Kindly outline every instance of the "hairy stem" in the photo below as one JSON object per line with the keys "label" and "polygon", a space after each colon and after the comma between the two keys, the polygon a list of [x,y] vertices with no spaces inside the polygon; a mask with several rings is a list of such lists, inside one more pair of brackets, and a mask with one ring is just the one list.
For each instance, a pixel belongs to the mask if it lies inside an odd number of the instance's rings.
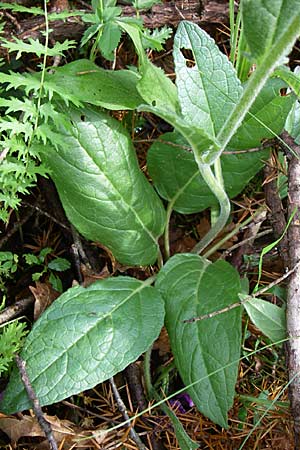
{"label": "hairy stem", "polygon": [[222,185],[213,173],[211,167],[206,164],[202,164],[198,158],[195,151],[195,156],[198,166],[200,172],[203,178],[212,192],[218,200],[220,205],[220,212],[219,216],[217,220],[210,230],[198,244],[193,248],[192,253],[199,253],[203,251],[214,239],[222,230],[226,224],[230,214],[230,202],[228,197]]}
{"label": "hairy stem", "polygon": [[166,212],[166,223],[164,235],[164,245],[165,257],[165,261],[167,261],[169,259],[170,255],[170,250],[169,231],[169,224],[171,216],[173,210],[174,200],[173,202],[169,202]]}

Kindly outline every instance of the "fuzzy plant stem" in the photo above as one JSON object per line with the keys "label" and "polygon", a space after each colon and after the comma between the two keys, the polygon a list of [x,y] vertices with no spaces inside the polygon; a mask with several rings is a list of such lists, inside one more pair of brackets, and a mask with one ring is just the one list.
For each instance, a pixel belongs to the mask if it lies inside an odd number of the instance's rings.
{"label": "fuzzy plant stem", "polygon": [[[221,160],[219,156],[215,161],[214,164],[214,172],[215,176],[219,183],[223,187],[224,187],[224,183],[222,171]],[[216,222],[217,222],[220,212],[219,204],[211,207],[211,213],[210,211],[211,219],[211,226],[213,227]]]}
{"label": "fuzzy plant stem", "polygon": [[192,253],[201,253],[214,239],[222,230],[226,224],[230,213],[230,202],[228,197],[222,185],[215,175],[214,175],[210,166],[206,164],[202,164],[195,152],[195,156],[198,166],[199,170],[203,178],[207,184],[209,188],[218,200],[220,205],[220,212],[219,216],[217,220],[210,230],[198,244],[193,248]]}

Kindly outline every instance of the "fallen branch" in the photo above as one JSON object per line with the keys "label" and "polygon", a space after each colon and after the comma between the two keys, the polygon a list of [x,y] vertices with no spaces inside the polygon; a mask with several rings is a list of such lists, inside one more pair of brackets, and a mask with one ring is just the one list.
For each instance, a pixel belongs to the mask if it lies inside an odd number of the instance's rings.
{"label": "fallen branch", "polygon": [[5,309],[0,312],[0,325],[2,325],[22,314],[27,308],[30,305],[34,302],[34,298],[35,297],[32,296],[21,299],[14,304],[5,308]]}

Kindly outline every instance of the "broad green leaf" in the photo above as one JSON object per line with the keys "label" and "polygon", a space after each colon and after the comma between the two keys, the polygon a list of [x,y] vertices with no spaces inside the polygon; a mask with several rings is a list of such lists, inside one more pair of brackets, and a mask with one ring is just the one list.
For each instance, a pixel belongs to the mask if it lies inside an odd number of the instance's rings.
{"label": "broad green leaf", "polygon": [[129,137],[120,123],[103,112],[97,112],[91,109],[79,110],[69,108],[69,112],[73,126],[70,131],[62,130],[64,145],[56,148],[49,146],[43,153],[42,158],[51,170],[51,175],[55,183],[64,208],[70,221],[82,235],[88,239],[100,242],[109,248],[121,263],[135,265],[145,265],[154,263],[158,253],[158,238],[163,232],[165,221],[165,212],[159,198],[139,168],[135,152]]}
{"label": "broad green leaf", "polygon": [[223,427],[227,427],[227,413],[233,402],[240,350],[241,340],[241,310],[237,308],[209,319],[186,324],[184,320],[200,316],[228,306],[238,300],[238,294],[241,288],[238,272],[230,265],[223,261],[213,263],[199,256],[190,254],[180,254],[171,258],[159,273],[156,283],[156,287],[161,293],[165,301],[166,315],[166,324],[177,368],[185,385],[190,386],[187,390],[199,410],[209,418]]}
{"label": "broad green leaf", "polygon": [[103,10],[103,21],[106,25],[107,24],[114,19],[121,15],[122,11],[122,8],[118,6],[116,7],[112,6],[105,6]]}
{"label": "broad green leaf", "polygon": [[114,52],[119,44],[121,36],[121,31],[118,25],[115,24],[111,21],[110,21],[104,25],[102,34],[100,39],[98,43],[98,47],[105,58],[113,62],[115,56]]}
{"label": "broad green leaf", "polygon": [[135,9],[144,10],[142,9],[146,10],[150,9],[156,4],[161,3],[161,0],[133,0],[132,3],[132,4]]}
{"label": "broad green leaf", "polygon": [[142,24],[140,23],[133,22],[130,18],[124,17],[122,17],[115,20],[115,21],[130,37],[133,42],[136,51],[139,59],[139,64],[141,65],[146,63],[147,61],[147,57],[142,44],[142,35],[141,37]]}
{"label": "broad green leaf", "polygon": [[137,85],[138,92],[144,100],[146,102],[151,106],[175,112],[179,110],[179,106],[176,87],[160,68],[155,66],[147,59],[141,66],[140,71],[142,76]]}
{"label": "broad green leaf", "polygon": [[48,268],[52,270],[59,271],[63,271],[68,270],[71,266],[70,262],[66,259],[64,258],[58,257],[48,263]]}
{"label": "broad green leaf", "polygon": [[65,91],[68,97],[76,96],[78,101],[92,104],[113,110],[128,109],[134,109],[144,102],[144,101],[137,92],[136,85],[139,79],[138,75],[131,71],[126,70],[112,71],[102,69],[92,62],[83,58],[58,68],[53,69],[54,73],[50,73],[46,74],[46,83],[54,87],[54,91],[59,93],[63,99]]}
{"label": "broad green leaf", "polygon": [[288,115],[295,101],[295,96],[291,94],[287,95],[281,95],[281,89],[286,87],[285,83],[278,79],[269,79],[257,97],[250,110],[246,116],[240,127],[229,143],[227,149],[236,149],[238,150],[252,148],[260,146],[263,139],[273,138],[282,132]]}
{"label": "broad green leaf", "polygon": [[271,48],[281,37],[284,32],[288,27],[295,16],[300,14],[300,4],[299,0],[241,0],[241,7],[243,26],[243,31],[253,57],[258,61],[269,52]]}
{"label": "broad green leaf", "polygon": [[[147,155],[147,165],[149,173],[153,181],[154,185],[161,197],[173,203],[173,209],[183,214],[187,214],[199,212],[211,206],[218,205],[218,201],[214,196],[203,179],[200,173],[192,152],[187,143],[177,132],[163,134],[151,147]],[[264,165],[264,161],[268,159],[269,150],[261,150],[263,151],[252,153],[245,153],[229,155],[221,155],[221,161],[225,188],[229,197],[233,198],[241,192],[251,179]]]}
{"label": "broad green leaf", "polygon": [[[228,59],[219,49],[212,38],[203,30],[191,22],[182,21],[177,30],[174,41],[174,57],[176,77],[176,83],[178,90],[178,95],[182,114],[186,121],[193,125],[206,131],[209,136],[216,136],[224,123],[227,117],[238,101],[242,92],[242,86],[231,63]],[[190,63],[183,53],[186,50],[191,50],[194,63],[193,67],[189,67]]]}
{"label": "broad green leaf", "polygon": [[[157,290],[149,285],[148,281],[144,282],[128,277],[118,277],[97,281],[86,289],[79,286],[70,289],[62,295],[52,304],[34,325],[25,343],[21,356],[25,360],[28,374],[41,405],[51,404],[95,386],[119,372],[145,352],[159,334],[163,324],[164,314],[163,302]],[[31,407],[17,370],[14,370],[1,405],[1,410],[11,413]]]}
{"label": "broad green leaf", "polygon": [[[262,332],[274,342],[280,341],[286,338],[286,324],[285,309],[269,302],[258,298],[253,298],[244,302],[244,306],[251,320],[257,328],[259,328]],[[240,295],[240,299],[244,300],[248,296]]]}
{"label": "broad green leaf", "polygon": [[[289,53],[299,35],[300,23],[300,16],[299,12],[300,4],[298,1],[298,6],[295,11],[296,13],[285,25],[282,32],[273,44],[270,49],[262,54],[260,62],[248,81],[239,101],[225,122],[217,137],[219,142],[221,143],[220,154],[222,153],[242,123],[258,95],[275,70]],[[256,12],[258,18],[260,12],[258,8]],[[257,3],[255,0],[253,4]],[[258,25],[257,20],[256,25]]]}

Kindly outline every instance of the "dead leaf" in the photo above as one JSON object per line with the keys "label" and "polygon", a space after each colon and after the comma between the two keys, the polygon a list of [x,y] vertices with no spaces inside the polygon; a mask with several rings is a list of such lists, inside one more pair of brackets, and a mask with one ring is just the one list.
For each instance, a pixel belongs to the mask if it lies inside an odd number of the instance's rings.
{"label": "dead leaf", "polygon": [[[87,437],[93,433],[90,431],[82,430],[71,422],[67,420],[62,420],[55,416],[50,416],[44,413],[44,418],[50,423],[55,441],[61,449],[67,450],[72,448],[91,449],[93,439]],[[21,419],[11,416],[4,416],[0,417],[0,428],[11,440],[11,444],[15,446],[21,438],[28,437],[35,438],[33,437],[45,438],[44,440],[35,446],[36,449],[43,450],[49,450],[49,444],[43,432],[34,416],[23,415]],[[104,431],[103,440],[107,434]],[[84,438],[88,438],[85,441]]]}
{"label": "dead leaf", "polygon": [[29,288],[33,295],[35,299],[34,310],[34,320],[36,321],[45,310],[52,304],[54,300],[60,296],[60,293],[53,288],[50,283],[43,283],[36,280],[36,287],[30,286]]}
{"label": "dead leaf", "polygon": [[159,352],[161,355],[166,354],[171,352],[169,337],[167,331],[165,327],[163,327],[161,331],[159,336],[155,342],[154,341],[153,349],[159,350]]}
{"label": "dead leaf", "polygon": [[196,225],[196,229],[200,239],[204,237],[208,232],[210,230],[211,226],[210,222],[207,217],[202,217],[200,222]]}
{"label": "dead leaf", "polygon": [[[41,429],[35,417],[27,415],[23,415],[21,419],[11,416],[4,417],[0,418],[0,429],[8,435],[11,440],[13,444],[16,444],[20,438],[25,437],[45,437],[44,433]],[[72,427],[73,425],[72,423],[66,420],[61,420],[54,416],[49,416],[44,413],[44,417],[51,425],[55,439],[58,443],[62,441],[63,438],[67,437],[70,439],[76,435]]]}
{"label": "dead leaf", "polygon": [[82,284],[85,287],[87,287],[94,283],[97,280],[106,278],[112,275],[111,274],[106,264],[104,267],[101,271],[100,273],[95,272],[93,269],[84,264],[81,264],[80,267],[81,272],[84,280]]}

